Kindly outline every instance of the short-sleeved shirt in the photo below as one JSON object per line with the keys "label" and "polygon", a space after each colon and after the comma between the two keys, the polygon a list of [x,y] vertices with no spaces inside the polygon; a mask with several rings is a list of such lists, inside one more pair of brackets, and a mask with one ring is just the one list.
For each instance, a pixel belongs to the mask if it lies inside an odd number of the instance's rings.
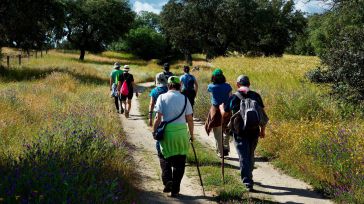
{"label": "short-sleeved shirt", "polygon": [[156,102],[158,98],[158,96],[167,92],[168,90],[169,89],[165,86],[161,86],[163,87],[156,87],[153,89],[151,91],[149,95],[149,96],[153,98],[154,102]]}
{"label": "short-sleeved shirt", "polygon": [[208,92],[210,92],[212,96],[211,97],[211,104],[215,106],[218,106],[224,103],[226,104],[229,98],[229,95],[232,90],[232,87],[227,83],[223,83],[221,84],[209,84],[208,87]]}
{"label": "short-sleeved shirt", "polygon": [[110,74],[110,78],[111,78],[113,83],[116,84],[118,83],[119,77],[123,72],[124,71],[120,70],[114,69]]}
{"label": "short-sleeved shirt", "polygon": [[194,76],[188,73],[186,73],[180,77],[180,79],[182,83],[182,90],[194,90],[194,86],[196,79]]}
{"label": "short-sleeved shirt", "polygon": [[[184,107],[185,101],[185,96],[178,91],[173,90],[169,90],[166,94],[161,94],[158,98],[155,106],[154,111],[157,112],[161,113],[163,116],[162,120],[164,121],[168,121],[173,119],[179,115],[182,111]],[[185,124],[186,120],[185,116],[193,114],[192,106],[191,105],[188,99],[187,98],[187,102],[185,112],[181,117],[171,123],[172,124],[176,123],[180,123]]]}
{"label": "short-sleeved shirt", "polygon": [[[229,112],[231,111],[234,113],[238,112],[240,109],[240,100],[238,96],[234,94],[229,97],[228,103],[224,104],[224,108],[225,112]],[[262,100],[261,96],[257,93],[253,91],[248,91],[246,94],[242,92],[240,92],[244,97],[249,98],[253,100],[257,101],[258,104],[263,108],[264,108],[263,100]]]}
{"label": "short-sleeved shirt", "polygon": [[128,84],[129,91],[133,92],[132,91],[133,89],[132,82],[134,82],[134,80],[133,75],[127,72],[122,73],[119,77],[119,81],[121,82],[122,85],[125,80],[126,80],[127,86]]}

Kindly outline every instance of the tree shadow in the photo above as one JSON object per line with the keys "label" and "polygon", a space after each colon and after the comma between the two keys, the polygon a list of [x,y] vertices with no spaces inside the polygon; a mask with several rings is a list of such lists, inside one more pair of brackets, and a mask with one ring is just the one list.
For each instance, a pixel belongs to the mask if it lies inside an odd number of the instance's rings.
{"label": "tree shadow", "polygon": [[82,61],[76,58],[71,58],[72,61],[75,61],[81,63],[89,64],[106,65],[112,66],[114,64],[112,63],[118,62],[122,64],[137,65],[142,66],[146,66],[147,64],[147,62],[139,60],[128,59],[122,60],[124,59],[119,59],[107,58],[107,60],[101,60],[87,59],[87,58],[83,60]]}
{"label": "tree shadow", "polygon": [[4,82],[8,82],[17,81],[17,82],[24,81],[28,81],[46,78],[49,75],[54,72],[66,73],[69,74],[79,80],[80,82],[85,83],[90,83],[99,85],[107,83],[107,79],[87,74],[83,74],[75,73],[71,71],[63,69],[55,68],[53,68],[45,70],[35,69],[25,67],[21,69],[14,69],[0,68],[0,77]]}

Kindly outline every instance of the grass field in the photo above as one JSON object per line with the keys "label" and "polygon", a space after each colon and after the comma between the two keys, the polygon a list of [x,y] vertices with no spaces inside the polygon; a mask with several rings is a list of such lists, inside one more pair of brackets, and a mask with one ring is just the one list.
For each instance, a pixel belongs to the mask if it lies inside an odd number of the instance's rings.
{"label": "grass field", "polygon": [[[107,79],[114,59],[90,55],[87,62],[79,62],[75,60],[77,55],[61,53],[53,51],[41,59],[32,59],[21,66],[15,66],[10,69],[1,69],[0,74],[0,196],[0,202],[11,203],[29,202],[34,203],[90,203],[132,203],[137,199],[137,195],[131,184],[136,178],[133,172],[133,164],[126,148],[125,140],[119,118],[114,112],[114,108],[108,93]],[[132,64],[133,69],[141,66]],[[138,79],[148,80],[143,78],[138,75]]]}

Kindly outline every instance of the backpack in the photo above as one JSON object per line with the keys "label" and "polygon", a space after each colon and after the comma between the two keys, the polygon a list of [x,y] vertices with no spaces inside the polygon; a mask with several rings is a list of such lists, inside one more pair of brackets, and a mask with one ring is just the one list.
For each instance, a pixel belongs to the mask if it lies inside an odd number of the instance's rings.
{"label": "backpack", "polygon": [[240,108],[238,112],[237,112],[232,116],[228,125],[228,128],[238,135],[241,136],[243,132],[251,130],[255,130],[259,129],[259,126],[264,125],[268,122],[268,118],[264,112],[261,106],[254,100],[250,98],[245,97],[240,93],[238,92],[234,94],[240,99]]}
{"label": "backpack", "polygon": [[120,90],[120,94],[124,96],[128,96],[129,94],[129,87],[127,83],[127,79],[129,78],[125,79],[124,80]]}

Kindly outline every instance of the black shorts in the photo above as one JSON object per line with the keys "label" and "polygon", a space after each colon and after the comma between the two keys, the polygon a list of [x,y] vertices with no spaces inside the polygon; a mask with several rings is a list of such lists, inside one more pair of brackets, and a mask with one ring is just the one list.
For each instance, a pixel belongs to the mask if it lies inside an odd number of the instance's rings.
{"label": "black shorts", "polygon": [[192,107],[194,106],[196,94],[195,90],[183,90],[182,93],[184,95],[188,98]]}
{"label": "black shorts", "polygon": [[126,101],[126,99],[127,99],[131,100],[133,97],[133,90],[131,90],[129,94],[127,96],[123,95],[120,94],[119,99],[122,101]]}

